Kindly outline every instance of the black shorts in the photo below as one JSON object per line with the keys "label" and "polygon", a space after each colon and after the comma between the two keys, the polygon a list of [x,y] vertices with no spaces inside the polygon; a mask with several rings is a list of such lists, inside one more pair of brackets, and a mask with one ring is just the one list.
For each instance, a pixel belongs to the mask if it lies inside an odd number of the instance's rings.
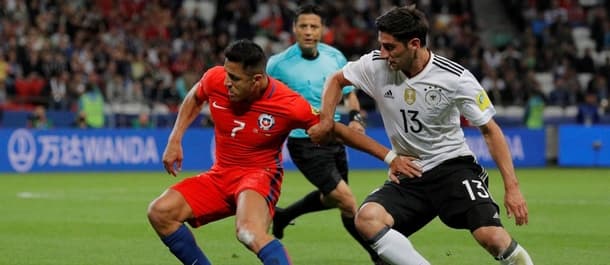
{"label": "black shorts", "polygon": [[408,236],[419,230],[437,216],[450,228],[475,230],[480,227],[487,226],[502,226],[499,217],[499,208],[488,191],[488,174],[470,155],[445,161],[440,165],[424,173],[421,178],[409,179],[401,179],[400,184],[388,181],[378,190],[370,194],[363,203],[376,202],[384,206],[387,212],[391,214],[395,222],[393,228]]}
{"label": "black shorts", "polygon": [[331,143],[323,145],[314,144],[309,138],[294,138],[288,137],[287,146],[291,157],[294,163],[307,179],[325,195],[327,195],[336,188],[339,182],[343,179],[347,184],[348,178],[348,166],[344,144],[336,143]]}

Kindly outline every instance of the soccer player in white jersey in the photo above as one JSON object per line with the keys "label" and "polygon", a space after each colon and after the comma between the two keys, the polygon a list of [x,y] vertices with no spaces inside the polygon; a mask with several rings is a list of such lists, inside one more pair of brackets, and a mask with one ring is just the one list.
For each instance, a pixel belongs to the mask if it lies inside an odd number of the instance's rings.
{"label": "soccer player in white jersey", "polygon": [[510,153],[502,131],[493,119],[495,110],[484,90],[472,74],[460,65],[433,53],[426,46],[426,38],[429,27],[424,14],[413,7],[397,7],[377,18],[378,38],[381,48],[364,55],[358,61],[350,62],[327,81],[322,102],[321,122],[308,131],[313,141],[319,142],[327,137],[333,126],[333,114],[343,86],[353,85],[367,93],[376,101],[394,152],[387,155],[385,161],[391,163],[397,154],[409,155],[415,158],[413,162],[423,167],[423,174],[418,174],[415,170],[408,172],[390,172],[390,179],[378,190],[368,196],[357,213],[356,226],[360,233],[387,263],[405,265],[421,265],[430,263],[416,251],[407,237],[419,230],[437,216],[448,226],[455,229],[468,229],[476,241],[492,255],[501,264],[526,265],[534,264],[525,249],[512,238],[502,225],[499,216],[499,208],[492,198],[487,188],[488,181],[486,172],[477,162],[467,144],[460,126],[460,114],[480,129],[502,176],[505,191],[504,202],[509,218],[513,216],[517,225],[528,224],[528,210],[515,173]]}

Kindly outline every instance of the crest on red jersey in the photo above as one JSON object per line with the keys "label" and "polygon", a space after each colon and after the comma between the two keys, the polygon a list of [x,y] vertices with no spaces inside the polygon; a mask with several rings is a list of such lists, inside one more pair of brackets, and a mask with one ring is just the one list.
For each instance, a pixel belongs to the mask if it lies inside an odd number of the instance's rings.
{"label": "crest on red jersey", "polygon": [[258,125],[262,130],[266,131],[270,129],[274,126],[275,122],[275,120],[273,116],[272,115],[263,113],[258,118]]}

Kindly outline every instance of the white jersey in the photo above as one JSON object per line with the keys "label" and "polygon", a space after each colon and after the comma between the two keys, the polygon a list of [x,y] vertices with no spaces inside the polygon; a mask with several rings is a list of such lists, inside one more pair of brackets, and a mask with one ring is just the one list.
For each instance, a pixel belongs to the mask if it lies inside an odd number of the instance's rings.
{"label": "white jersey", "polygon": [[424,171],[430,170],[444,161],[459,156],[474,155],[467,145],[460,124],[460,114],[470,121],[473,126],[485,125],[495,115],[495,110],[484,90],[471,72],[460,65],[443,57],[431,53],[429,61],[422,71],[412,78],[408,78],[402,71],[391,70],[385,59],[381,58],[379,50],[375,50],[344,66],[343,72],[346,79],[373,98],[376,102],[384,123],[385,129],[394,151],[400,154],[418,157],[417,162],[422,166]]}

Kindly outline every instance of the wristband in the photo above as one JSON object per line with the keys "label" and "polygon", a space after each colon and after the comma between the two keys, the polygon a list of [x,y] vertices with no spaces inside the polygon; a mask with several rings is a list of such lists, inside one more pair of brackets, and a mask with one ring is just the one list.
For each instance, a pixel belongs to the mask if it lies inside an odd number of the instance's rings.
{"label": "wristband", "polygon": [[384,158],[384,162],[389,165],[390,165],[393,160],[397,157],[397,154],[392,150],[390,150],[386,155]]}
{"label": "wristband", "polygon": [[349,121],[355,121],[359,122],[362,126],[365,126],[365,122],[363,117],[361,116],[360,111],[356,110],[351,110],[349,113]]}

